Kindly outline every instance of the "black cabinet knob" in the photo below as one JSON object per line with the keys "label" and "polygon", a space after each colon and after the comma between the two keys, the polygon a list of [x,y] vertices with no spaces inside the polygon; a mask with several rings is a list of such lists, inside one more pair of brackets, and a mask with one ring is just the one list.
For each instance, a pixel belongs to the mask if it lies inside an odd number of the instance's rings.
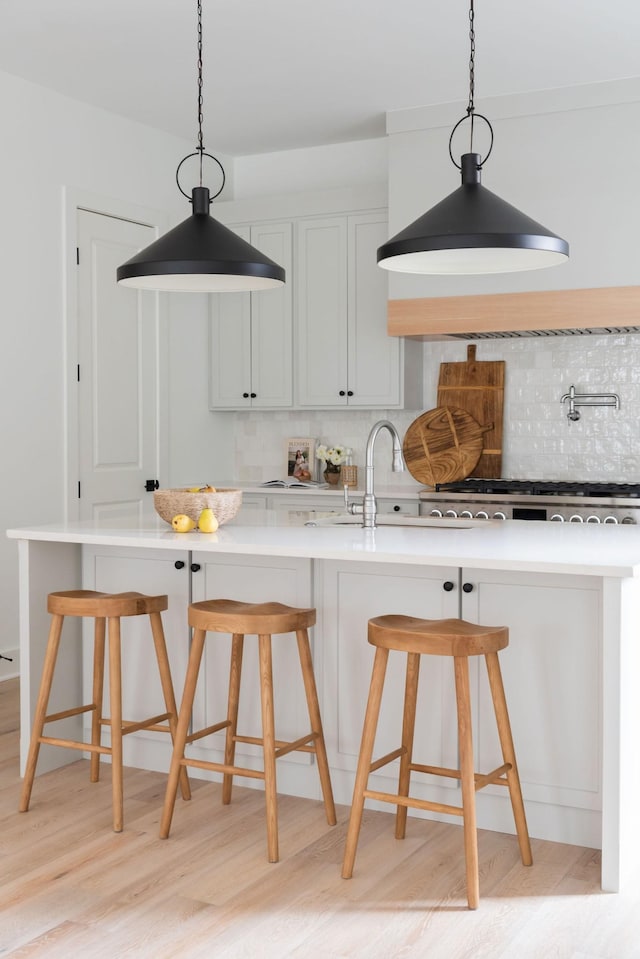
{"label": "black cabinet knob", "polygon": [[185,566],[185,562],[180,560],[176,561],[175,561],[174,565],[177,570],[183,569]]}
{"label": "black cabinet knob", "polygon": [[401,508],[399,505],[394,505],[393,510],[395,512],[399,512]]}
{"label": "black cabinet knob", "polygon": [[255,392],[251,392],[250,396],[252,397],[250,398],[256,398],[257,394]]}
{"label": "black cabinet knob", "polygon": [[193,572],[197,572],[201,569],[201,565],[197,563],[192,563],[190,567],[191,571]]}
{"label": "black cabinet knob", "polygon": [[243,392],[242,396],[244,397],[242,398],[249,398],[249,393],[247,392]]}
{"label": "black cabinet knob", "polygon": [[340,390],[342,391],[339,391],[339,395],[342,396],[342,397],[346,395],[345,391],[344,390]]}
{"label": "black cabinet knob", "polygon": [[473,591],[474,587],[475,586],[471,583],[467,582],[463,584],[462,588],[465,593],[470,593]]}
{"label": "black cabinet knob", "polygon": [[451,581],[445,581],[443,584],[443,589],[447,592],[451,592],[454,588],[454,583]]}
{"label": "black cabinet knob", "polygon": [[350,397],[354,395],[353,393],[354,392],[350,390],[348,391],[347,392],[347,396],[349,396]]}

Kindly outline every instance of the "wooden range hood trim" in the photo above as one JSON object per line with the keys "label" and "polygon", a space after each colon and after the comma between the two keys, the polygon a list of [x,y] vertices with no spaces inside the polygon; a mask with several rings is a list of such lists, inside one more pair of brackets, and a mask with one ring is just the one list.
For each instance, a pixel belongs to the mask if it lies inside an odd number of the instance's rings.
{"label": "wooden range hood trim", "polygon": [[585,330],[626,327],[640,327],[640,286],[624,286],[568,290],[393,300],[388,301],[388,335],[425,338],[441,335],[556,330]]}

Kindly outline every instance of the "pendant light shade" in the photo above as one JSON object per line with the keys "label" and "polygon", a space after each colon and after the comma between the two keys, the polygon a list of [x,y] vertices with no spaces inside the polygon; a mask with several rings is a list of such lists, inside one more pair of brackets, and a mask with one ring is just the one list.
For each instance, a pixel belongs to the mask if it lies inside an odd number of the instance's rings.
{"label": "pendant light shade", "polygon": [[462,185],[456,190],[379,248],[377,258],[380,266],[391,271],[420,274],[480,274],[531,270],[559,264],[567,259],[569,251],[568,243],[481,185],[480,178],[480,155],[468,153],[462,157]]}
{"label": "pendant light shade", "polygon": [[282,286],[285,281],[285,270],[211,216],[209,212],[209,190],[204,187],[194,187],[192,193],[193,214],[117,269],[117,280],[121,285],[140,289],[179,292],[235,292],[264,290]]}
{"label": "pendant light shade", "polygon": [[[265,290],[282,286],[285,281],[285,270],[210,215],[210,203],[223,191],[225,180],[224,170],[219,160],[206,152],[203,144],[202,1],[197,0],[198,106],[198,145],[195,153],[190,154],[181,161],[176,172],[176,180],[180,193],[190,199],[180,185],[179,176],[183,163],[191,157],[199,156],[200,183],[191,192],[192,213],[187,219],[131,258],[117,269],[117,282],[122,285],[139,289],[172,292],[240,292]],[[222,183],[217,193],[211,198],[209,189],[202,185],[202,168],[205,155],[217,164],[222,174]]]}
{"label": "pendant light shade", "polygon": [[[475,112],[474,101],[475,79],[475,25],[474,2],[470,0],[469,16],[471,53],[469,63],[469,100],[465,116],[454,125],[449,140],[449,152],[452,163],[461,170],[462,182],[460,187],[379,248],[377,258],[379,266],[390,271],[417,274],[444,274],[473,275],[533,270],[566,262],[569,255],[568,243],[481,185],[480,176],[483,163],[481,156],[473,151],[474,120],[479,119],[488,125],[492,141],[484,159],[485,164],[493,147],[493,130],[488,118]],[[460,165],[455,161],[452,152],[452,139],[460,124],[468,120],[470,124],[470,151],[462,156]]]}

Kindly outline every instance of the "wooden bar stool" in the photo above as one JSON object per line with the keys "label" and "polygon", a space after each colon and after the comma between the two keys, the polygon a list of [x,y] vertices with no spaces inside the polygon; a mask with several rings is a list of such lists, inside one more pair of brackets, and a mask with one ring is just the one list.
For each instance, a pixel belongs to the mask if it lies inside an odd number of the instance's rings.
{"label": "wooden bar stool", "polygon": [[[49,593],[46,606],[52,617],[19,808],[22,813],[28,810],[41,743],[90,752],[90,782],[99,781],[100,758],[102,754],[111,756],[113,809],[113,830],[121,833],[123,826],[123,794],[122,737],[144,728],[169,733],[173,739],[177,724],[177,710],[160,611],[168,609],[167,595],[147,596],[137,592],[109,594],[85,589]],[[121,687],[121,642],[120,617],[149,615],[166,712],[148,719],[133,722],[122,719]],[[93,668],[93,700],[90,704],[73,707],[47,716],[47,711],[65,616],[95,618]],[[90,743],[45,736],[42,731],[45,724],[86,712],[92,712],[92,730]],[[108,619],[109,654],[110,718],[102,716],[106,625]],[[187,772],[182,770],[181,789],[184,800],[191,798]],[[101,726],[111,726],[111,747],[101,745]]]}
{"label": "wooden bar stool", "polygon": [[[316,622],[316,610],[294,608],[275,602],[253,604],[224,599],[192,603],[188,611],[188,621],[194,630],[159,836],[167,839],[170,830],[180,769],[189,766],[220,772],[223,776],[222,802],[230,804],[233,775],[263,779],[265,790],[268,862],[278,862],[278,845],[276,760],[292,751],[315,753],[328,823],[335,826],[336,817],[308,635],[308,629]],[[311,727],[311,731],[291,743],[275,739],[271,635],[295,631]],[[205,640],[207,631],[232,634],[227,719],[188,735],[188,729]],[[247,633],[258,635],[262,724],[262,738],[238,735],[237,723],[244,637]],[[224,763],[184,758],[185,745],[226,728]],[[237,742],[258,744],[263,746],[264,769],[256,770],[235,765],[235,747]]]}
{"label": "wooden bar stool", "polygon": [[[468,908],[478,908],[479,888],[475,792],[490,784],[506,785],[509,791],[523,865],[531,865],[532,857],[509,719],[497,651],[508,646],[509,634],[507,627],[483,627],[459,619],[427,620],[401,615],[388,615],[370,619],[368,626],[368,641],[376,650],[354,790],[354,795],[344,858],[342,875],[346,880],[352,876],[365,797],[397,805],[396,838],[404,839],[408,806],[463,817]],[[421,655],[453,656],[456,694],[460,770],[455,770],[413,763],[413,744],[420,659]],[[474,773],[474,766],[468,657],[484,654],[504,763],[488,774]],[[372,763],[372,757],[389,650],[407,652],[407,661],[402,738],[401,747]],[[461,780],[462,807],[409,797],[411,772],[419,772]],[[398,794],[390,794],[367,789],[369,774],[400,757]]]}

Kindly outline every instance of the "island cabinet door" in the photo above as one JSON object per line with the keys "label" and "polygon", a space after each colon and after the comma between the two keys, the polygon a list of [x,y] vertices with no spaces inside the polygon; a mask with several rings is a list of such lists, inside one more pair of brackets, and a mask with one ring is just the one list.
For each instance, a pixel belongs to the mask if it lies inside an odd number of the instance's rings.
{"label": "island cabinet door", "polygon": [[[367,621],[372,617],[387,614],[403,614],[432,619],[457,617],[459,605],[459,570],[454,568],[347,562],[327,562],[319,565],[318,573],[321,617],[318,623],[324,662],[324,725],[337,802],[350,804],[375,650],[367,641]],[[429,765],[456,766],[457,758],[453,673],[451,663],[439,657],[423,657],[421,664],[415,746],[416,761]],[[398,748],[401,740],[406,657],[403,653],[390,653],[374,755],[374,759]],[[448,803],[458,784],[454,781],[415,775],[415,794],[424,798],[440,798]],[[398,762],[394,761],[370,777],[370,788],[393,793],[397,785]],[[423,787],[428,783],[431,788],[428,795]]]}
{"label": "island cabinet door", "polygon": [[[192,594],[193,602],[223,598],[249,602],[279,602],[292,606],[306,608],[313,606],[311,587],[311,560],[301,558],[220,555],[193,552]],[[277,739],[294,741],[310,730],[295,634],[282,634],[272,637],[275,726]],[[205,728],[226,718],[231,637],[221,633],[208,633],[193,713],[193,729]],[[244,645],[238,731],[241,736],[261,737],[261,706],[259,676],[258,641],[256,635],[247,635]],[[287,754],[278,763],[278,787],[280,791],[312,796],[316,795],[317,777],[309,775],[310,753]],[[193,744],[189,749],[194,758],[223,761],[224,731]],[[236,750],[237,761],[251,768],[262,768],[261,748],[252,744],[239,743]],[[240,786],[257,784],[255,780],[243,779]],[[314,628],[311,632],[312,648],[314,641]]]}
{"label": "island cabinet door", "polygon": [[[82,546],[83,588],[107,592],[137,591],[149,595],[168,595],[168,607],[162,617],[176,697],[179,701],[184,681],[189,648],[189,633],[186,616],[189,599],[189,553],[185,550],[144,549],[92,546]],[[126,617],[121,620],[123,717],[127,720],[137,720],[164,713],[162,690],[156,666],[153,641],[148,616]],[[162,771],[167,771],[171,755],[170,737],[143,730],[124,737],[124,764]],[[87,702],[91,701],[91,672],[93,640],[93,620],[83,620],[83,683]],[[105,709],[108,713],[108,667],[105,672]],[[90,717],[87,713],[84,724],[90,729]],[[108,741],[108,726],[103,732],[104,742]]]}
{"label": "island cabinet door", "polygon": [[[532,835],[587,846],[600,846],[601,774],[601,735],[602,643],[601,586],[598,578],[490,571],[462,570],[462,617],[487,625],[508,625],[511,639],[500,659],[523,792]],[[485,669],[477,667],[475,683],[477,696],[476,751],[479,771],[487,771],[499,764],[500,751]],[[493,828],[514,832],[505,789],[494,785],[478,795],[479,806],[493,801]]]}

